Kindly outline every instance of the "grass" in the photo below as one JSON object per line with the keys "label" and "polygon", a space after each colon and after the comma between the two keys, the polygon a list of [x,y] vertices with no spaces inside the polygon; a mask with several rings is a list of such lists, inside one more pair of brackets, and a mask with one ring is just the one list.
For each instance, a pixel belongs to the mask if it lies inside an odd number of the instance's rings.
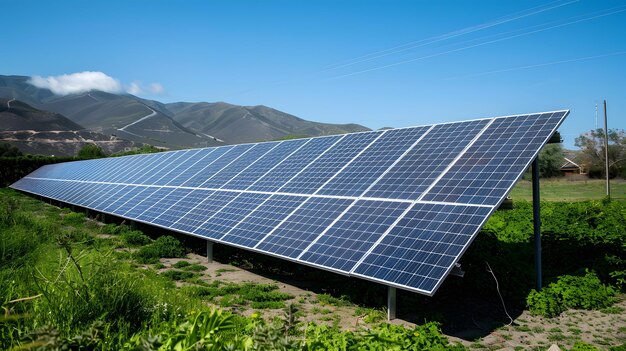
{"label": "grass", "polygon": [[[574,201],[597,200],[603,199],[606,194],[605,181],[597,179],[571,180],[565,178],[547,179],[540,179],[540,197],[542,201]],[[510,195],[513,200],[532,200],[532,182],[521,179],[512,190]],[[616,179],[610,181],[611,187],[611,194],[614,199],[626,201],[626,180]]]}
{"label": "grass", "polygon": [[[137,335],[144,337],[179,333],[177,329],[167,329],[169,325],[178,328],[193,320],[191,313],[208,310],[207,305],[224,307],[234,311],[248,311],[252,309],[280,309],[293,300],[293,296],[280,291],[277,285],[244,283],[227,284],[211,278],[203,270],[204,266],[184,261],[165,267],[158,258],[185,256],[185,248],[171,237],[163,237],[132,250],[117,250],[118,245],[142,245],[143,236],[127,227],[112,225],[102,226],[77,214],[36,201],[12,191],[0,189],[0,307],[9,309],[9,314],[28,316],[15,322],[23,325],[7,328],[0,319],[0,349],[9,349],[17,344],[13,341],[28,335],[37,326],[54,326],[54,332],[64,338],[79,338],[92,332],[109,343],[96,349],[123,349],[121,345]],[[332,295],[306,293],[307,301],[318,304],[308,312],[314,314],[317,321],[329,321],[335,327],[347,325],[334,307],[357,308],[352,299],[334,290]],[[385,319],[385,310],[360,307],[357,314],[367,323]],[[532,331],[549,333],[555,341],[566,339],[575,331],[564,328],[533,327]],[[241,317],[231,334],[247,338],[257,326],[246,322],[245,317]],[[381,334],[381,339],[371,339],[372,333],[360,349],[396,335]],[[40,297],[13,305],[6,304],[13,299],[36,296],[41,293]],[[403,338],[419,338],[424,332],[411,332]],[[594,336],[597,344],[604,345],[608,342],[599,335]],[[604,313],[623,313],[620,308],[608,308]],[[516,331],[531,331],[527,325],[517,327]],[[371,345],[373,349],[389,349],[391,345],[379,346]],[[267,315],[279,321],[282,317],[273,317],[276,311],[268,311]],[[314,332],[300,338],[318,337]],[[177,283],[172,279],[183,279],[185,284]],[[221,269],[215,275],[234,269]],[[357,340],[355,336],[340,340]],[[134,339],[137,345],[144,339]],[[492,344],[482,346],[491,350]],[[168,268],[164,273],[155,271]],[[319,330],[321,336],[328,332]]]}

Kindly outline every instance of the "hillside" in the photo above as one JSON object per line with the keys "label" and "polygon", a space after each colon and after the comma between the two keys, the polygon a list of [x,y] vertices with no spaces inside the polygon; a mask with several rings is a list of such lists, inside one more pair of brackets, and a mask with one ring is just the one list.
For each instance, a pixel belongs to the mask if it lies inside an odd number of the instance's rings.
{"label": "hillside", "polygon": [[276,139],[293,134],[316,136],[369,130],[368,128],[355,124],[336,125],[307,121],[292,115],[264,106],[247,107],[218,102],[214,103],[203,102],[193,103],[180,102],[164,104],[158,101],[147,100],[128,94],[114,94],[95,91],[90,93],[61,96],[54,95],[49,90],[37,88],[28,83],[29,76],[0,76],[0,98],[20,100],[36,108],[62,114],[74,122],[94,132],[116,136],[135,141],[172,148],[201,147]]}
{"label": "hillside", "polygon": [[0,130],[5,131],[31,130],[38,131],[47,131],[52,130],[61,131],[80,130],[84,129],[82,126],[59,114],[46,111],[38,110],[18,100],[12,100],[0,98]]}
{"label": "hillside", "polygon": [[264,106],[257,106],[249,107],[229,104],[224,102],[212,103],[201,102],[197,103],[178,102],[164,105],[174,114],[174,119],[188,128],[212,135],[231,143],[236,143],[276,139],[292,134],[314,136],[365,131],[370,130],[357,124],[348,124],[340,125],[311,122],[283,112]]}
{"label": "hillside", "polygon": [[0,99],[0,141],[9,143],[17,147],[24,153],[63,156],[74,156],[80,148],[89,143],[94,143],[98,145],[107,153],[114,153],[130,149],[139,145],[135,142],[88,130],[60,114],[47,111],[39,110],[19,100]]}

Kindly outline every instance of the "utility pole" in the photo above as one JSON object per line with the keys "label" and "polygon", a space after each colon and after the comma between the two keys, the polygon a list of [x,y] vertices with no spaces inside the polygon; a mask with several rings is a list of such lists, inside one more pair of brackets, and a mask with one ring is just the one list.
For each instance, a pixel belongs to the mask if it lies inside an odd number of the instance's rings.
{"label": "utility pole", "polygon": [[607,104],[605,99],[604,102],[604,115],[605,145],[605,161],[606,183],[606,194],[608,199],[610,200],[610,189],[609,170],[608,147],[608,137],[607,114]]}

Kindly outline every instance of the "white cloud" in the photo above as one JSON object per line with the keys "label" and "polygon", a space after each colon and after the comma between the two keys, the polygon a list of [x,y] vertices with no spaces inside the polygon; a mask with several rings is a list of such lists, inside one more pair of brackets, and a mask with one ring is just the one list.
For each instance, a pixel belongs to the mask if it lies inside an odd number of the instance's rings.
{"label": "white cloud", "polygon": [[96,90],[112,93],[119,93],[123,91],[121,83],[117,80],[101,72],[86,71],[77,73],[45,77],[37,76],[33,76],[28,82],[36,87],[48,89],[57,95],[61,95],[78,94]]}
{"label": "white cloud", "polygon": [[140,85],[140,82],[133,82],[126,88],[126,92],[133,95],[138,95],[143,93],[143,90]]}
{"label": "white cloud", "polygon": [[126,86],[126,92],[133,95],[142,95],[146,94],[151,95],[162,95],[165,91],[162,85],[158,83],[153,83],[146,87],[140,81],[135,81]]}
{"label": "white cloud", "polygon": [[158,83],[153,83],[146,87],[139,81],[134,81],[127,85],[123,85],[116,79],[101,72],[86,71],[82,72],[49,77],[33,76],[27,82],[37,87],[48,89],[57,95],[81,94],[91,91],[102,91],[112,93],[121,93],[126,92],[133,95],[142,95],[146,94],[155,95],[159,95],[164,94],[164,89],[162,85]]}
{"label": "white cloud", "polygon": [[163,94],[164,92],[164,88],[161,84],[157,83],[152,83],[148,89],[151,93],[156,95],[159,94]]}

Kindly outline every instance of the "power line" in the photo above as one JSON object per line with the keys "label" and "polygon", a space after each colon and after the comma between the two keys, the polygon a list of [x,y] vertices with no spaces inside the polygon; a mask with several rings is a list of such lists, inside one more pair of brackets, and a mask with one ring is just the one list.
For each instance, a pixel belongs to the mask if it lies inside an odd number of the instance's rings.
{"label": "power line", "polygon": [[[351,76],[369,72],[401,65],[425,59],[444,55],[494,43],[533,34],[582,22],[619,13],[626,11],[626,5],[623,5],[609,9],[588,13],[592,14],[605,11],[609,12],[581,18],[567,22],[521,33],[505,37],[463,47],[427,55],[380,66],[335,76],[328,78],[329,79],[337,79]],[[575,16],[568,19],[578,18],[582,16]],[[532,26],[525,29],[536,27],[538,26]],[[554,21],[546,24],[554,23]],[[545,26],[545,24],[539,26]]]}
{"label": "power line", "polygon": [[[548,4],[535,7],[508,15],[489,22],[465,28],[444,34],[407,43],[383,50],[371,53],[349,60],[345,63],[341,64],[334,64],[321,71],[324,72],[334,70],[373,60],[379,58],[432,44],[479,31],[513,21],[531,16],[574,3],[580,0],[574,0],[553,6],[545,7],[559,1],[556,1]],[[535,11],[528,13],[524,13],[533,10],[544,7]]]}

